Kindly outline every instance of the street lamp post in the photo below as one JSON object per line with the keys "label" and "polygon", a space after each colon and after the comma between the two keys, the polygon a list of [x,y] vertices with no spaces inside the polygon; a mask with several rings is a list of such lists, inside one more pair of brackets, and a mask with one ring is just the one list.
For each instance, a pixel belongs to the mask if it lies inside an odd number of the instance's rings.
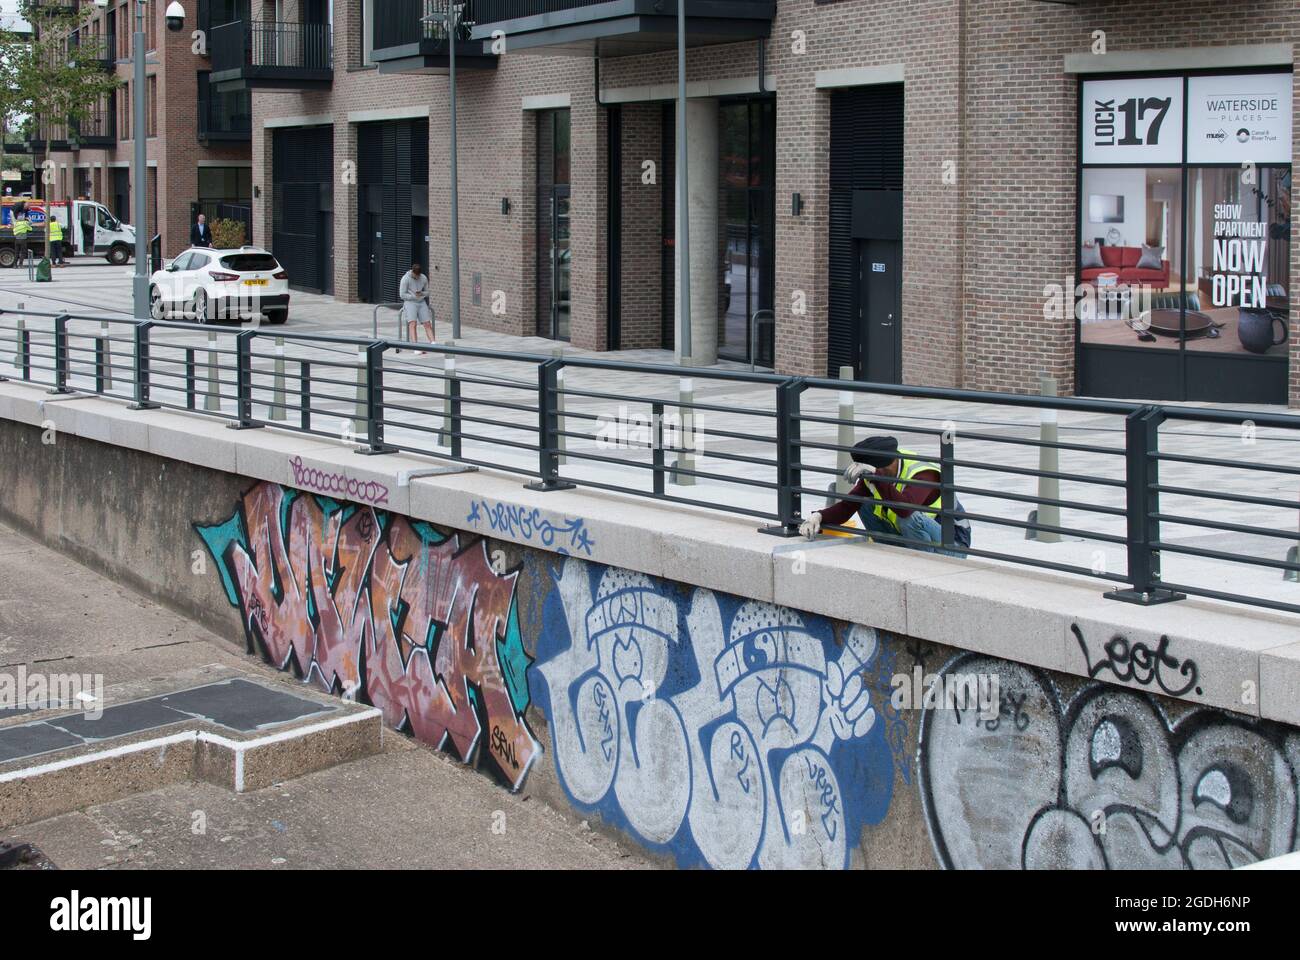
{"label": "street lamp post", "polygon": [[[133,314],[138,319],[148,319],[150,315],[148,290],[149,280],[147,246],[148,240],[147,217],[147,149],[145,17],[146,0],[136,0],[136,27],[133,38],[133,80],[134,88],[132,96],[134,152],[133,160],[135,241],[135,272],[133,278]],[[165,15],[168,30],[174,32],[183,29],[185,12],[181,4],[174,0],[166,8]]]}
{"label": "street lamp post", "polygon": [[460,308],[458,218],[457,133],[455,38],[460,24],[460,13],[456,0],[448,0],[446,13],[434,12],[422,18],[422,22],[445,23],[446,27],[449,56],[450,161],[451,208],[450,213],[451,245],[451,275],[452,341],[460,340]]}

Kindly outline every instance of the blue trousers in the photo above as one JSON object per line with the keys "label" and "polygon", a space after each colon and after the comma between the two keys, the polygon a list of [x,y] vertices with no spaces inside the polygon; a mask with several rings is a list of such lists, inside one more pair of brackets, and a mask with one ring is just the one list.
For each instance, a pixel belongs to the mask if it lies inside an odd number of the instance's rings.
{"label": "blue trousers", "polygon": [[[903,518],[897,527],[877,516],[869,502],[859,506],[858,516],[867,532],[903,537],[910,541],[922,541],[899,544],[886,541],[882,542],[905,546],[914,549],[951,556],[963,556],[960,553],[942,548],[942,528],[940,522],[931,514],[918,510]],[[969,537],[959,527],[955,539],[963,546],[969,546]],[[963,509],[958,501],[955,510]]]}

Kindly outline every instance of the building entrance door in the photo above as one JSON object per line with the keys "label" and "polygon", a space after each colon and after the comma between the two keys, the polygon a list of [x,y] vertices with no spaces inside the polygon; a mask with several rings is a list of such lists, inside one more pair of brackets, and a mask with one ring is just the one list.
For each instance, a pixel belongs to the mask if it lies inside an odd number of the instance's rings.
{"label": "building entrance door", "polygon": [[900,273],[901,243],[894,240],[869,239],[858,241],[859,263],[859,352],[855,375],[870,382],[901,383],[901,278]]}

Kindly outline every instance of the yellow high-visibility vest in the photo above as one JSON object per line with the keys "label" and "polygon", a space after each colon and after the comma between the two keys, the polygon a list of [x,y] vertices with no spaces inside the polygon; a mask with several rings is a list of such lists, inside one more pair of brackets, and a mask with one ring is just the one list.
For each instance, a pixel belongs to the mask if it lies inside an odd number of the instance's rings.
{"label": "yellow high-visibility vest", "polygon": [[48,220],[48,239],[52,241],[61,241],[63,238],[63,230],[60,222],[52,217]]}
{"label": "yellow high-visibility vest", "polygon": [[[915,479],[919,473],[929,470],[937,473],[941,471],[938,464],[918,459],[915,452],[899,449],[901,463],[897,477],[893,478],[890,482],[901,486],[903,481]],[[899,519],[894,509],[881,503],[874,506],[874,512],[877,517],[898,528]],[[942,497],[941,492],[934,502],[926,506],[936,509],[942,509]],[[877,500],[882,499],[872,485],[867,485],[868,495]]]}
{"label": "yellow high-visibility vest", "polygon": [[30,222],[24,218],[17,218],[13,224],[13,231],[16,238],[23,239],[30,233],[32,228]]}

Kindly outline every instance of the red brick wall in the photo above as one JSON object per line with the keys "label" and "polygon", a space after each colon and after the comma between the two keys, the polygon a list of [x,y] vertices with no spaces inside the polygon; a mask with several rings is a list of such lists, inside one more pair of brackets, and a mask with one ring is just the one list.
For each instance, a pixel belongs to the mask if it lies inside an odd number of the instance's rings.
{"label": "red brick wall", "polygon": [[[826,374],[829,91],[815,89],[816,71],[902,64],[905,77],[905,154],[903,324],[905,382],[1015,391],[1035,390],[1040,372],[1054,373],[1066,393],[1073,389],[1074,322],[1042,319],[1046,285],[1063,283],[1073,270],[1076,205],[1076,77],[1063,73],[1064,56],[1088,51],[1093,29],[1105,29],[1110,52],[1300,40],[1300,10],[1292,0],[1242,0],[1229,6],[1210,0],[1098,0],[1071,6],[1028,0],[845,0],[839,3],[781,0],[767,50],[767,71],[777,87],[776,292],[778,369],[785,373]],[[536,331],[535,123],[520,101],[530,95],[569,94],[573,135],[573,342],[597,349],[606,346],[606,178],[604,114],[594,102],[592,64],[586,59],[507,52],[495,72],[462,72],[459,88],[462,314],[465,323],[519,335]],[[430,117],[430,210],[433,293],[440,324],[449,313],[447,78],[350,70],[360,58],[359,3],[335,7],[336,71],[333,89],[324,93],[268,93],[255,96],[255,124],[268,117],[325,113],[342,125],[349,110],[406,105],[428,106]],[[622,345],[645,346],[658,340],[658,206],[639,183],[640,160],[657,135],[657,105],[624,107]],[[756,43],[690,49],[686,71],[691,82],[752,78],[758,74]],[[674,82],[675,54],[667,53],[602,61],[600,83],[604,90]],[[355,298],[355,213],[336,190],[336,295]],[[259,137],[253,151],[265,209],[269,184],[265,139]],[[1300,336],[1292,340],[1291,401],[1300,405]],[[469,286],[474,272],[482,273],[483,303],[472,305]],[[1300,244],[1293,243],[1292,290],[1300,289]],[[491,314],[492,291],[505,292],[506,314]],[[796,290],[806,296],[807,312],[798,317],[790,309]],[[801,216],[791,215],[789,197],[798,191],[805,202]],[[336,135],[336,163],[350,146]],[[794,31],[803,31],[804,52],[794,50]],[[944,182],[945,163],[956,172],[956,183]],[[511,199],[510,214],[500,214],[501,197]]]}

